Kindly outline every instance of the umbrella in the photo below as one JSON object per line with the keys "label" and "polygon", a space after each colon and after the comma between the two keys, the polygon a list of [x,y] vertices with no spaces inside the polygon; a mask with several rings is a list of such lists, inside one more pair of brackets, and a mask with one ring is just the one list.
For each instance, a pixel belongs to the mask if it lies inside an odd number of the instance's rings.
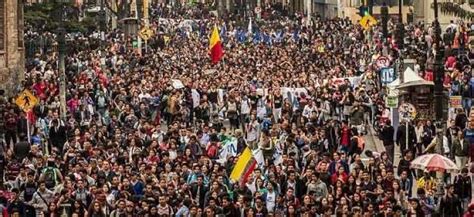
{"label": "umbrella", "polygon": [[425,169],[429,171],[443,171],[450,172],[457,171],[459,170],[455,163],[451,160],[448,158],[438,154],[427,154],[420,156],[415,159],[411,162],[411,167],[415,169]]}

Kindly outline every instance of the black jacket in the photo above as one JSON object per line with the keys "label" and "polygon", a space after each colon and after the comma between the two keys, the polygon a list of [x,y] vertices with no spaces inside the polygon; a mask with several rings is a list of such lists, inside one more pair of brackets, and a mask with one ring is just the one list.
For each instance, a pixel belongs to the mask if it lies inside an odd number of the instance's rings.
{"label": "black jacket", "polygon": [[465,177],[464,177],[461,175],[457,175],[454,180],[454,184],[455,192],[461,199],[471,198],[472,194],[471,179],[469,176]]}
{"label": "black jacket", "polygon": [[383,145],[386,146],[394,145],[394,135],[395,131],[393,127],[394,126],[389,125],[385,125],[387,126],[384,126],[381,132],[381,140],[383,141]]}
{"label": "black jacket", "polygon": [[199,193],[199,207],[203,208],[204,206],[205,199],[206,193],[209,189],[203,185],[201,187],[198,193],[198,187],[197,183],[191,185],[191,190],[192,198],[195,199]]}
{"label": "black jacket", "polygon": [[414,127],[411,125],[409,125],[408,134],[408,144],[406,144],[406,126],[404,125],[400,125],[397,130],[397,133],[396,142],[402,146],[405,147],[408,145],[412,145],[416,143],[416,135]]}
{"label": "black jacket", "polygon": [[463,212],[461,205],[461,201],[460,200],[456,195],[450,196],[444,195],[441,199],[439,206],[439,211],[441,216],[444,217],[458,216],[462,216]]}

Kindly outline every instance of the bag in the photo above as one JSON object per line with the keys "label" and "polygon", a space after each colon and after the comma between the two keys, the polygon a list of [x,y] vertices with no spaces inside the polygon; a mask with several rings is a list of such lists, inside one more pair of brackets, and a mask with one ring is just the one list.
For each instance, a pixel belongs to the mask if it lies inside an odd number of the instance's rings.
{"label": "bag", "polygon": [[208,147],[207,152],[207,156],[210,158],[215,158],[217,157],[218,149],[217,144],[211,143],[212,144]]}
{"label": "bag", "polygon": [[106,100],[104,96],[99,96],[98,99],[98,107],[101,108],[105,108]]}
{"label": "bag", "polygon": [[49,167],[44,170],[44,181],[47,188],[50,189],[55,187],[57,183],[56,174],[56,172],[54,168]]}
{"label": "bag", "polygon": [[269,130],[271,128],[272,124],[270,120],[268,119],[264,119],[262,123],[262,129],[265,130]]}
{"label": "bag", "polygon": [[43,202],[49,207],[50,204],[47,202],[39,191],[36,192]]}

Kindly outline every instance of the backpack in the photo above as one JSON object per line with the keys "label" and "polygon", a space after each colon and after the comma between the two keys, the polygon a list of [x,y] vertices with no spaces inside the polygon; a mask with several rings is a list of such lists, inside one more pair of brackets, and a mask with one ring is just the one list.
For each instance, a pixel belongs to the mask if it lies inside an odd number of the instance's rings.
{"label": "backpack", "polygon": [[460,86],[459,82],[455,81],[456,82],[453,82],[451,87],[452,95],[459,95],[460,93]]}
{"label": "backpack", "polygon": [[210,158],[215,158],[217,157],[218,149],[217,144],[215,143],[211,143],[207,150],[207,156]]}
{"label": "backpack", "polygon": [[103,108],[107,106],[104,105],[106,104],[106,100],[104,96],[99,96],[98,99],[98,104],[99,108]]}
{"label": "backpack", "polygon": [[47,188],[50,189],[55,187],[57,183],[57,176],[55,168],[49,167],[47,169],[46,167],[43,173],[44,175],[44,181]]}

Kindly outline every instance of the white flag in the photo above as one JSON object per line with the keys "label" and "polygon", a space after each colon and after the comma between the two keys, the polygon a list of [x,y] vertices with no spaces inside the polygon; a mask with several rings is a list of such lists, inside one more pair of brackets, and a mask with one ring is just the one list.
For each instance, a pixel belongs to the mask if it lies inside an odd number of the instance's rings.
{"label": "white flag", "polygon": [[256,161],[259,168],[263,169],[265,164],[265,161],[263,153],[261,149],[259,148],[256,149],[252,151],[253,156]]}
{"label": "white flag", "polygon": [[192,93],[193,107],[194,108],[198,107],[200,103],[200,95],[197,91],[196,89],[192,89]]}
{"label": "white flag", "polygon": [[273,155],[273,161],[274,165],[278,165],[282,163],[283,163],[282,153],[281,149],[277,147],[275,150],[274,154]]}
{"label": "white flag", "polygon": [[252,34],[252,18],[250,18],[248,28],[248,33]]}

